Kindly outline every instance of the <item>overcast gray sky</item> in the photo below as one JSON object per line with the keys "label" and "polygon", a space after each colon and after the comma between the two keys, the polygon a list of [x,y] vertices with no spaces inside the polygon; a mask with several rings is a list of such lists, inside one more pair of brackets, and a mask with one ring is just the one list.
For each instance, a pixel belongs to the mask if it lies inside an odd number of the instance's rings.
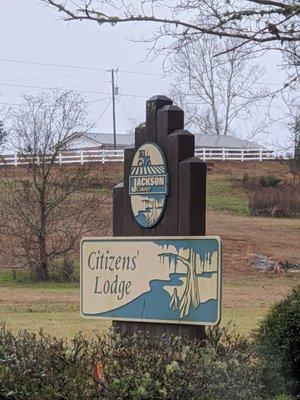
{"label": "overcast gray sky", "polygon": [[[4,103],[15,104],[20,103],[20,93],[32,94],[54,87],[66,88],[81,91],[89,104],[92,119],[97,120],[96,132],[112,132],[112,125],[110,97],[111,92],[110,73],[103,71],[38,65],[23,63],[18,61],[67,65],[77,67],[87,67],[105,69],[118,68],[117,81],[120,91],[117,102],[117,133],[125,133],[133,126],[132,119],[140,123],[145,117],[145,100],[155,94],[168,94],[172,77],[163,77],[162,58],[151,62],[142,62],[147,54],[146,44],[142,43],[134,43],[127,38],[133,37],[138,38],[150,32],[151,25],[142,24],[115,26],[100,26],[91,22],[76,22],[68,23],[61,21],[61,15],[56,11],[44,6],[37,0],[2,0],[0,14],[0,96],[0,107]],[[284,81],[284,75],[277,66],[282,62],[277,54],[271,54],[262,60],[266,69],[265,81],[273,91]],[[271,143],[277,140],[283,141],[284,131],[284,124],[278,123],[270,127],[268,134],[256,139],[262,143]],[[271,111],[274,117],[282,115],[287,111],[282,101],[278,99],[272,103]],[[267,102],[263,102],[259,111],[262,115],[268,111]],[[254,112],[249,119],[258,117]],[[247,132],[239,132],[240,135],[247,136]]]}

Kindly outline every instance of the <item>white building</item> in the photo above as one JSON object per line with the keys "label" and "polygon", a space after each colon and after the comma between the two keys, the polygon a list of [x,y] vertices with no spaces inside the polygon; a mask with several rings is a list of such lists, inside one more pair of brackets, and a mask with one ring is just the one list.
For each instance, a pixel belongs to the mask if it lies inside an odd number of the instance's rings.
{"label": "white building", "polygon": [[[65,145],[67,150],[89,150],[106,149],[110,149],[114,148],[113,134],[105,133],[99,133],[94,132],[90,133],[76,133],[66,141]],[[133,144],[134,142],[134,136],[130,134],[117,134],[117,149],[123,149]]]}
{"label": "white building", "polygon": [[[211,135],[195,134],[195,147],[198,149],[204,148],[209,149],[259,149],[263,147],[254,142],[227,135]],[[112,149],[114,145],[113,135],[108,133],[98,133],[94,132],[92,133],[74,134],[66,143],[66,149],[77,150]],[[123,149],[134,145],[134,134],[117,134],[117,149]]]}

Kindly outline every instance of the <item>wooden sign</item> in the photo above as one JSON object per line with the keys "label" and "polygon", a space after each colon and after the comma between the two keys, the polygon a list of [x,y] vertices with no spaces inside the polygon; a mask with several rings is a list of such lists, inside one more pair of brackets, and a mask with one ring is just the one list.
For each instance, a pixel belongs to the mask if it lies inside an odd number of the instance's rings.
{"label": "wooden sign", "polygon": [[133,159],[129,180],[129,194],[131,198],[131,206],[136,222],[143,227],[148,228],[155,226],[161,217],[165,208],[166,196],[168,193],[168,180],[166,160],[162,150],[156,143],[146,143],[140,147],[136,152]]}
{"label": "wooden sign", "polygon": [[218,237],[151,237],[145,238],[129,237],[127,238],[87,238],[82,240],[81,247],[81,311],[83,316],[95,318],[131,321],[199,325],[216,325],[220,319],[221,287],[221,245]]}
{"label": "wooden sign", "polygon": [[[165,96],[155,96],[146,101],[146,121],[135,129],[135,142],[133,146],[124,150],[124,180],[113,188],[113,239],[97,239],[83,242],[82,291],[82,311],[84,315],[113,319],[113,326],[120,334],[131,335],[139,331],[144,331],[155,337],[166,335],[186,336],[192,339],[202,340],[205,336],[205,328],[202,324],[213,324],[218,322],[220,314],[220,244],[216,238],[198,238],[205,235],[206,207],[206,164],[194,155],[195,136],[184,129],[184,112]],[[101,251],[108,251],[114,257],[129,257],[126,252],[130,249],[132,257],[137,257],[139,268],[120,273],[109,271],[100,274],[94,267],[95,257],[106,257]],[[217,270],[207,271],[207,264],[202,271],[200,265],[203,260],[203,251],[212,252],[213,242],[217,253]],[[192,255],[199,251],[193,263],[195,267],[194,274],[202,273],[201,280],[195,278],[192,285],[186,285],[189,269],[183,266],[184,259],[192,261]],[[212,297],[206,301],[207,296],[204,282],[208,282]],[[153,296],[155,283],[160,286],[160,297]],[[168,243],[173,241],[169,251],[161,247],[162,242]],[[146,299],[147,308],[141,310],[140,298]],[[176,278],[176,283],[169,276],[175,273],[187,275]],[[182,291],[185,287],[194,294],[184,295]],[[197,242],[200,247],[196,252],[192,245]],[[86,252],[90,251],[90,268],[87,260],[89,256]],[[114,268],[120,268],[120,260]],[[175,262],[179,269],[175,272]],[[212,274],[210,278],[205,274]]]}

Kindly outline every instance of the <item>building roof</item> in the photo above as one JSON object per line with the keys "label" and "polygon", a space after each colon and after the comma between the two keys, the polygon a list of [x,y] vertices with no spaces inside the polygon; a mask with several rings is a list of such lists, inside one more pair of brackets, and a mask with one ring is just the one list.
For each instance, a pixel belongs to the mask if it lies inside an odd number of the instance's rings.
{"label": "building roof", "polygon": [[[221,135],[195,134],[195,148],[220,148],[243,149],[257,149],[262,147],[254,142],[228,135]],[[104,133],[90,132],[92,133],[74,134],[68,141],[67,148],[78,149],[93,147],[113,147],[113,134],[108,133]],[[117,134],[117,148],[123,148],[134,145],[134,134]]]}
{"label": "building roof", "polygon": [[[94,133],[89,133],[85,135],[91,139],[103,144],[104,145],[110,146],[114,144],[113,134],[109,133],[96,133],[92,132]],[[134,144],[134,135],[132,134],[117,134],[117,146],[125,147]]]}
{"label": "building roof", "polygon": [[[67,140],[67,147],[73,149],[79,149],[93,147],[112,147],[114,142],[113,134],[107,133],[102,133],[93,132],[89,133],[77,133]],[[129,146],[134,143],[134,136],[130,134],[117,134],[117,147],[122,148]]]}
{"label": "building roof", "polygon": [[228,135],[221,135],[195,134],[195,148],[221,148],[244,149],[257,149],[261,147],[257,143],[243,139]]}

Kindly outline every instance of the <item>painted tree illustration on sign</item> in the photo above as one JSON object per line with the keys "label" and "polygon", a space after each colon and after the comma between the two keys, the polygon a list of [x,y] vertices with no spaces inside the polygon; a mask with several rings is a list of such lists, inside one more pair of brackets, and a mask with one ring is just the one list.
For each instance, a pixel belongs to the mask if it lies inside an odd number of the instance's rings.
{"label": "painted tree illustration on sign", "polygon": [[145,213],[147,221],[149,224],[153,224],[157,219],[158,218],[157,205],[158,203],[156,199],[153,199],[149,198],[141,201],[145,204],[146,209]]}
{"label": "painted tree illustration on sign", "polygon": [[188,316],[191,308],[196,309],[200,306],[200,293],[197,276],[196,263],[198,254],[192,249],[188,249],[188,257],[184,257],[178,254],[168,252],[159,254],[160,259],[164,263],[167,258],[170,267],[173,262],[175,271],[176,273],[179,261],[187,268],[186,281],[184,291],[182,295],[179,297],[177,289],[175,286],[171,299],[170,306],[174,311],[179,310],[180,312],[180,318]]}

